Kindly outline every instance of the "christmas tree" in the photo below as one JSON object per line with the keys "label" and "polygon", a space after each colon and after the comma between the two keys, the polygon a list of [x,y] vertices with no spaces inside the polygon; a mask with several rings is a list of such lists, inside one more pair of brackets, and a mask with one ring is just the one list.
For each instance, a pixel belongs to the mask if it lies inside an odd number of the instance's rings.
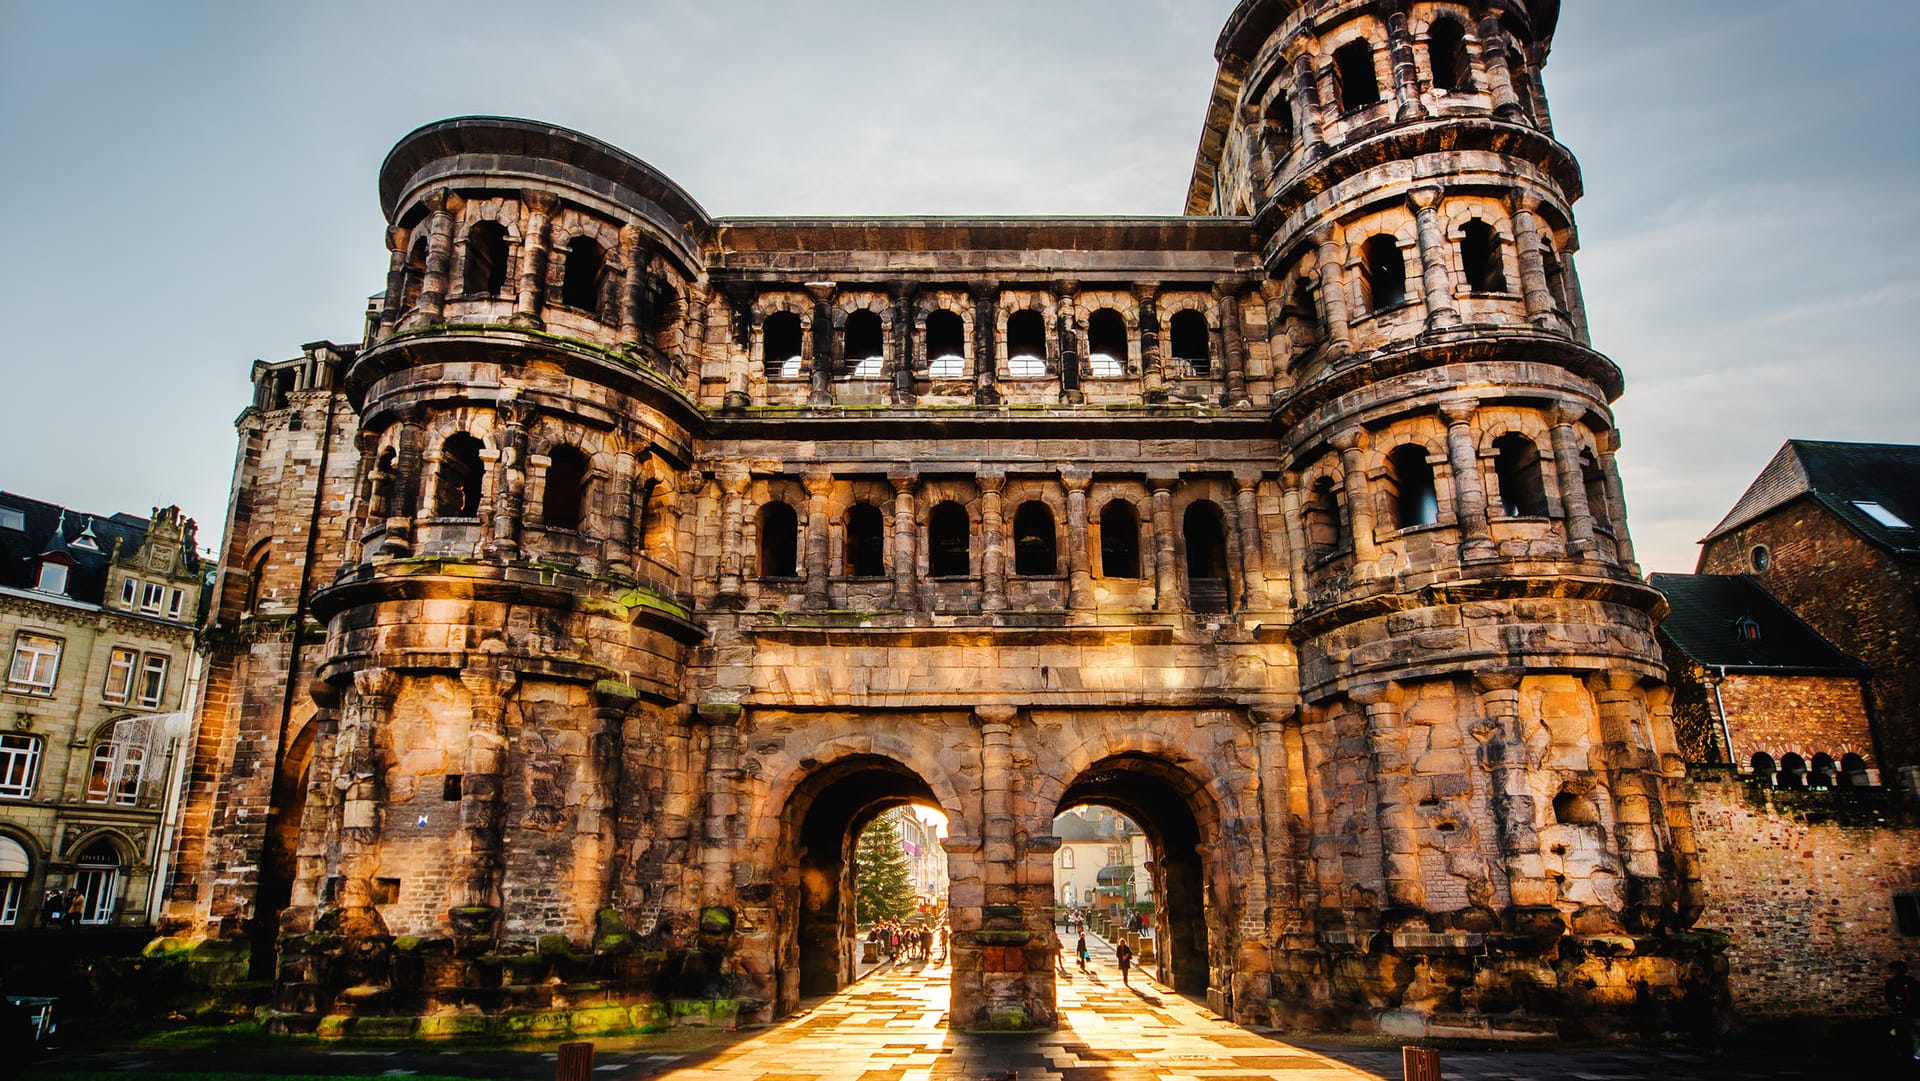
{"label": "christmas tree", "polygon": [[916,899],[910,881],[910,869],[900,839],[896,810],[874,820],[861,834],[856,848],[854,872],[857,923],[865,925],[880,921],[903,919],[914,911]]}

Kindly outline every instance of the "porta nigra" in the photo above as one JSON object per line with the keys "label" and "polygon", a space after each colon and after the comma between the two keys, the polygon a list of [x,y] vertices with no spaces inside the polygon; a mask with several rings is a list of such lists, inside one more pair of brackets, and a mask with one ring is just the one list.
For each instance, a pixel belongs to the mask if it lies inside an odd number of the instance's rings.
{"label": "porta nigra", "polygon": [[1653,623],[1663,604],[1636,567],[1615,462],[1620,371],[1589,343],[1574,263],[1579,167],[1553,134],[1542,83],[1556,0],[1244,0],[1226,23],[1184,215],[1158,218],[720,218],[639,158],[578,133],[524,120],[472,116],[429,124],[402,138],[378,171],[391,268],[357,345],[317,344],[253,372],[215,601],[213,655],[168,926],[210,973],[274,978],[281,1025],[323,1031],[471,1032],[562,1009],[575,1030],[614,1026],[669,997],[737,999],[743,1018],[772,1019],[852,978],[851,851],[865,823],[906,802],[948,814],[955,1026],[1045,1028],[1056,1011],[1052,819],[1088,803],[1121,809],[1150,835],[1157,977],[1243,1023],[1461,1033],[1591,1032],[1705,993],[1712,966],[1687,928],[1699,905],[1692,832]]}

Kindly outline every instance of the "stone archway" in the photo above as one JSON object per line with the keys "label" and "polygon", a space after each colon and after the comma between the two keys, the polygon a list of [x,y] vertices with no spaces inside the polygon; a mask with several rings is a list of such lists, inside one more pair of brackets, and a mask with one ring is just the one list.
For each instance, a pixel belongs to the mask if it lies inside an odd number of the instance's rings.
{"label": "stone archway", "polygon": [[858,755],[838,760],[810,774],[794,788],[783,809],[776,875],[776,1016],[793,1012],[802,997],[832,994],[851,982],[855,974],[856,944],[852,854],[860,833],[880,814],[905,804],[940,807],[931,786],[914,771],[889,757]]}
{"label": "stone archway", "polygon": [[1238,919],[1232,911],[1232,895],[1216,864],[1219,812],[1202,784],[1179,766],[1147,753],[1127,752],[1103,758],[1079,772],[1067,783],[1055,809],[1056,814],[1087,806],[1106,806],[1131,818],[1147,836],[1151,857],[1148,867],[1156,903],[1152,921],[1157,979],[1181,994],[1207,1000],[1218,1009],[1231,982],[1232,952],[1229,937]]}

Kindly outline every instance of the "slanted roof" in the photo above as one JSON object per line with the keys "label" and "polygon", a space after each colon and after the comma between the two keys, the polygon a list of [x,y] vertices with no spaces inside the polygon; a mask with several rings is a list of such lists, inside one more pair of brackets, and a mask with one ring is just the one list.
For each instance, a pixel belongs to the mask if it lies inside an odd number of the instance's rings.
{"label": "slanted roof", "polygon": [[1053,835],[1068,843],[1102,841],[1107,839],[1100,831],[1098,822],[1087,818],[1079,813],[1069,812],[1055,819]]}
{"label": "slanted roof", "polygon": [[[1812,497],[1871,544],[1899,553],[1920,553],[1920,446],[1911,445],[1791,440],[1784,444],[1727,515],[1704,539],[1710,541],[1800,498]],[[1861,504],[1877,505],[1908,526],[1902,528],[1882,519]]]}
{"label": "slanted roof", "polygon": [[[96,605],[103,603],[108,570],[118,541],[123,554],[129,555],[143,543],[149,520],[121,513],[110,516],[92,515],[0,490],[0,507],[20,512],[25,527],[17,530],[0,525],[0,586],[32,590],[39,582],[38,561],[43,552],[57,551],[72,560],[65,595],[75,600]],[[70,542],[81,536],[90,522],[98,547],[76,546]]]}
{"label": "slanted roof", "polygon": [[[1867,666],[1838,650],[1747,575],[1695,575],[1655,573],[1649,582],[1667,597],[1672,609],[1658,630],[1696,663],[1716,668],[1800,674],[1866,675]],[[1742,623],[1749,619],[1758,628],[1757,640],[1742,634]]]}

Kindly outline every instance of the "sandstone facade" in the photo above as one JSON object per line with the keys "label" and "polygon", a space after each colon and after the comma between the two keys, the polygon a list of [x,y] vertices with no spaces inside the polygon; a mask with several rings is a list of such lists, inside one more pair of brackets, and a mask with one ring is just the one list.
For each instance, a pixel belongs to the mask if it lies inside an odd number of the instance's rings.
{"label": "sandstone facade", "polygon": [[587,136],[525,121],[470,117],[426,126],[401,140],[379,175],[393,262],[364,341],[259,371],[263,400],[246,414],[218,614],[232,632],[196,770],[200,841],[175,896],[174,927],[216,942],[253,934],[276,961],[286,1022],[341,1031],[349,1015],[427,1018],[425,1031],[568,1008],[589,1028],[648,996],[736,997],[748,1016],[773,1017],[852,975],[850,845],[873,815],[908,801],[948,814],[956,1025],[1034,1027],[1053,1020],[1053,816],[1088,803],[1119,808],[1149,833],[1161,977],[1236,1019],[1448,1032],[1551,1031],[1557,1017],[1604,1029],[1628,1008],[1687,995],[1698,969],[1693,841],[1654,625],[1661,599],[1638,578],[1614,461],[1619,370],[1589,344],[1572,261],[1578,168],[1553,135],[1539,76],[1558,10],[1551,1],[1247,0],[1230,17],[1185,217],[1057,219],[716,219],[655,169]]}

